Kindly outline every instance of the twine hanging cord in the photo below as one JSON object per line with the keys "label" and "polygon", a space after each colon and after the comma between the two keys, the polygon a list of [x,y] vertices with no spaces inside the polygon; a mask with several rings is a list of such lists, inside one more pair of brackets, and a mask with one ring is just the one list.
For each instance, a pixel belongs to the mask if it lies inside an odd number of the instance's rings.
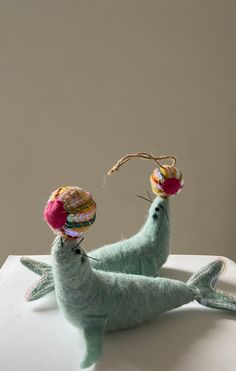
{"label": "twine hanging cord", "polygon": [[168,159],[168,160],[172,160],[172,164],[169,166],[174,167],[175,167],[176,163],[176,158],[173,156],[163,156],[155,157],[145,152],[140,152],[136,153],[127,155],[122,158],[109,170],[108,175],[110,175],[115,172],[119,170],[119,168],[133,158],[140,158],[149,160],[153,160],[159,167],[164,168],[164,165],[161,165],[160,161]]}

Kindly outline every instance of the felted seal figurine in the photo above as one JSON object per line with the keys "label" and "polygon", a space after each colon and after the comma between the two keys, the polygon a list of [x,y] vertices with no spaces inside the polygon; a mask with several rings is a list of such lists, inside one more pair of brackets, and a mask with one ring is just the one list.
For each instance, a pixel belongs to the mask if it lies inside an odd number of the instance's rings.
{"label": "felted seal figurine", "polygon": [[[90,256],[98,260],[91,260],[91,266],[96,269],[107,271],[117,272],[149,276],[158,276],[160,267],[165,263],[169,254],[170,227],[169,204],[169,199],[157,196],[153,201],[149,209],[148,215],[142,228],[133,236],[127,239],[119,241],[115,243],[109,244],[90,252]],[[27,291],[26,296],[27,300],[32,301],[42,297],[54,290],[54,278],[52,272],[52,268],[49,264],[38,262],[27,257],[21,257],[21,263],[34,272],[42,276],[40,280],[34,283]]]}
{"label": "felted seal figurine", "polygon": [[[134,154],[129,154],[122,158],[109,170],[108,175],[112,174],[129,161],[134,158],[138,158],[154,161],[159,168],[155,169],[150,178],[153,193],[158,196],[152,203],[147,220],[142,229],[132,237],[128,239],[104,246],[91,253],[94,258],[93,267],[99,269],[107,271],[120,272],[150,276],[155,276],[159,275],[159,269],[165,262],[169,254],[169,203],[167,198],[176,194],[183,188],[184,182],[182,178],[182,173],[175,167],[177,159],[173,156],[160,156],[156,157],[145,152],[139,152]],[[85,191],[78,187],[68,186],[59,188],[51,194],[45,209],[44,214],[45,219],[54,232],[69,238],[77,238],[82,240],[84,232],[94,223],[96,216],[96,205],[90,193]],[[42,277],[27,290],[26,297],[27,300],[36,300],[54,290],[54,280],[51,267],[47,264],[35,261],[24,256],[21,261],[24,265]],[[158,161],[172,160],[172,165],[163,165]]]}
{"label": "felted seal figurine", "polygon": [[86,342],[86,352],[80,364],[82,368],[90,367],[99,360],[102,354],[102,348],[104,332],[128,328],[154,318],[167,311],[181,306],[194,300],[205,306],[236,311],[236,299],[214,288],[216,282],[224,265],[223,260],[217,260],[211,263],[196,273],[185,283],[175,280],[160,277],[154,278],[121,273],[106,272],[92,268],[88,256],[76,240],[66,239],[57,235],[54,241],[51,252],[52,256],[52,263],[56,294],[59,306],[67,320],[76,327],[83,330]]}

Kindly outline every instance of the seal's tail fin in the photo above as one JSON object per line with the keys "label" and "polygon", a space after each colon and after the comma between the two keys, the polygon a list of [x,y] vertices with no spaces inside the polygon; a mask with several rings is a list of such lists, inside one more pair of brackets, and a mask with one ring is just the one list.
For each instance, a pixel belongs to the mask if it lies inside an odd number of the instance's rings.
{"label": "seal's tail fin", "polygon": [[189,286],[195,289],[196,293],[196,299],[200,304],[204,306],[211,307],[219,309],[224,309],[232,311],[236,311],[236,298],[230,295],[219,289],[215,288],[215,285],[222,271],[224,270],[225,264],[223,260],[218,259],[218,260],[212,262],[194,274],[187,282]]}
{"label": "seal's tail fin", "polygon": [[38,299],[53,291],[55,289],[54,284],[54,280],[52,271],[52,267],[49,264],[41,262],[31,259],[27,257],[21,257],[20,261],[23,265],[29,269],[42,277],[33,284],[26,292],[25,297],[27,301],[33,301]]}
{"label": "seal's tail fin", "polygon": [[30,270],[34,272],[39,275],[41,275],[46,271],[52,272],[52,267],[48,264],[43,262],[37,261],[25,256],[24,256],[20,258],[20,262]]}

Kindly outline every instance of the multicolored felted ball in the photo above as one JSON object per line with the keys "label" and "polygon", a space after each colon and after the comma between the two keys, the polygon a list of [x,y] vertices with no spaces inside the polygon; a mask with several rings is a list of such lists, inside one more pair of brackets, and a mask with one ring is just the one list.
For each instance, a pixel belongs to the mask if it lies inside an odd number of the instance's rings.
{"label": "multicolored felted ball", "polygon": [[52,193],[48,201],[44,211],[44,217],[47,223],[55,233],[60,234],[65,237],[76,238],[81,237],[95,221],[96,217],[96,204],[92,197],[91,193],[87,192],[80,188],[75,186],[66,186],[59,188]]}
{"label": "multicolored felted ball", "polygon": [[164,165],[159,168],[156,168],[151,175],[150,178],[151,185],[153,193],[159,196],[167,197],[170,196],[174,195],[180,192],[183,187],[184,183],[183,179],[182,178],[182,174],[179,170],[172,166],[166,165]]}

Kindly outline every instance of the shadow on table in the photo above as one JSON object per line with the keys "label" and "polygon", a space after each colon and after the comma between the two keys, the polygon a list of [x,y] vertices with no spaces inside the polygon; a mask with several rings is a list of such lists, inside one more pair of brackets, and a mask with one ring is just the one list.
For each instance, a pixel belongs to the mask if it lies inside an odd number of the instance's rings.
{"label": "shadow on table", "polygon": [[56,298],[55,292],[52,292],[44,297],[33,302],[32,303],[32,311],[37,312],[45,312],[50,311],[59,310],[58,304]]}
{"label": "shadow on table", "polygon": [[187,356],[188,349],[191,349],[194,343],[200,341],[212,330],[214,330],[214,323],[220,319],[228,317],[232,318],[232,314],[226,312],[207,309],[206,310],[191,308],[187,309],[184,307],[183,309],[170,312],[164,315],[158,320],[150,322],[132,329],[106,334],[104,341],[104,353],[102,358],[98,364],[94,368],[95,371],[108,371],[112,370],[127,371],[155,371],[159,370],[164,371],[172,371],[177,369],[178,362]]}

